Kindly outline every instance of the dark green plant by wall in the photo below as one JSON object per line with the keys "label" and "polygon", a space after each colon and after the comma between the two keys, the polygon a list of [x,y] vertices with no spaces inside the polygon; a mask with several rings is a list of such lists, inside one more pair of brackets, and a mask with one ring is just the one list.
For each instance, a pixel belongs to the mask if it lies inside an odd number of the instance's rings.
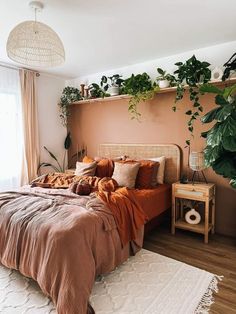
{"label": "dark green plant by wall", "polygon": [[[189,94],[189,99],[191,103],[191,107],[184,113],[189,116],[188,125],[188,129],[193,137],[194,126],[194,122],[200,115],[203,110],[203,108],[199,100],[199,84],[201,84],[209,82],[211,78],[211,70],[209,69],[210,63],[203,61],[199,61],[194,55],[185,62],[178,62],[174,64],[179,68],[173,73],[176,75],[176,82],[177,88],[176,93],[175,104],[172,109],[175,111],[177,110],[176,103],[182,99],[187,88],[188,88]],[[190,139],[186,140],[187,145],[190,145]]]}
{"label": "dark green plant by wall", "polygon": [[77,160],[83,157],[85,153],[85,148],[81,148],[83,149],[77,151],[74,155],[72,155],[70,162],[66,163],[66,156],[68,155],[68,151],[71,146],[72,142],[70,133],[69,131],[64,141],[64,152],[62,162],[60,162],[58,157],[53,153],[45,146],[44,147],[45,150],[53,160],[55,162],[53,163],[45,162],[41,162],[38,167],[38,172],[40,172],[40,169],[43,168],[51,168],[56,172],[66,172],[64,171],[68,168],[72,168],[70,167],[73,166],[75,157],[77,158]]}
{"label": "dark green plant by wall", "polygon": [[115,86],[116,87],[121,87],[124,81],[121,77],[122,77],[122,76],[118,74],[115,74],[109,77],[107,77],[104,75],[102,76],[101,81],[101,86],[103,87],[104,91],[107,91],[109,87]]}
{"label": "dark green plant by wall", "polygon": [[216,94],[215,99],[216,108],[213,109],[202,117],[202,123],[214,123],[213,127],[206,132],[202,132],[202,137],[206,138],[206,146],[204,150],[206,166],[211,166],[216,173],[230,179],[230,183],[233,188],[236,188],[236,84],[232,86],[221,89],[215,86],[207,84],[200,87],[200,91],[203,93],[211,93]]}
{"label": "dark green plant by wall", "polygon": [[67,119],[69,115],[69,105],[74,102],[82,99],[79,89],[72,87],[67,86],[67,87],[64,88],[61,96],[59,105],[60,109],[60,118],[63,125],[64,126],[66,127],[67,125]]}
{"label": "dark green plant by wall", "polygon": [[129,105],[128,110],[131,115],[131,119],[135,119],[139,120],[141,115],[138,111],[137,106],[139,102],[148,100],[153,98],[155,93],[159,88],[154,86],[153,85],[149,75],[145,72],[144,73],[135,75],[133,73],[128,79],[124,80],[122,90],[122,94],[127,94],[132,96],[129,102]]}

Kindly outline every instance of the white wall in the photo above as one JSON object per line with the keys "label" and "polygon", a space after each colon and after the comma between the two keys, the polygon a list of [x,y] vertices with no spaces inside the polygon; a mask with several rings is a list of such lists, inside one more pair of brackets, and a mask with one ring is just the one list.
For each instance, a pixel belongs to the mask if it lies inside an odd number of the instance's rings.
{"label": "white wall", "polygon": [[158,73],[155,68],[160,67],[167,71],[171,73],[176,69],[175,63],[179,61],[184,61],[191,57],[194,53],[200,60],[208,61],[211,65],[211,69],[218,67],[222,67],[225,62],[229,59],[234,52],[236,52],[236,41],[227,43],[189,51],[183,53],[149,61],[142,63],[131,65],[124,67],[110,70],[105,72],[97,73],[84,77],[79,77],[79,76],[75,79],[66,81],[66,85],[78,87],[80,83],[84,83],[87,85],[93,82],[100,82],[101,75],[112,75],[118,73],[122,75],[124,79],[125,78],[129,77],[132,73],[136,74],[146,72],[150,75],[152,79],[155,79]]}
{"label": "white wall", "polygon": [[64,148],[63,147],[64,141],[66,134],[66,128],[62,126],[59,116],[59,112],[58,103],[63,89],[65,85],[65,79],[63,78],[41,73],[39,78],[37,78],[38,82],[38,110],[39,126],[40,148],[40,162],[51,162],[54,160],[49,157],[47,152],[42,147],[45,146],[57,156],[61,160],[63,157]]}

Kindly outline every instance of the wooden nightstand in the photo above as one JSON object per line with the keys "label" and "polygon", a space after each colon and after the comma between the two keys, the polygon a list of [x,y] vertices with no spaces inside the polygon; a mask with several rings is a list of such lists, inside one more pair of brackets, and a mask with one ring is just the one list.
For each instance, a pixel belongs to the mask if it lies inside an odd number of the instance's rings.
{"label": "wooden nightstand", "polygon": [[[175,230],[176,228],[193,231],[204,235],[204,242],[208,244],[208,234],[210,230],[213,235],[215,227],[215,185],[211,183],[199,183],[199,182],[184,184],[177,182],[172,185],[172,234],[175,234]],[[183,199],[198,201],[205,203],[204,210],[204,216],[199,224],[190,224],[185,221],[182,201]]]}

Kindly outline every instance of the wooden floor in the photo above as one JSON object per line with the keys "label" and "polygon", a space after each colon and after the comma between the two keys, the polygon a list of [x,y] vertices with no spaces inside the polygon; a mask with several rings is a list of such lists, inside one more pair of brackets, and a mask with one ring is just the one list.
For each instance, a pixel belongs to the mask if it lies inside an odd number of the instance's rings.
{"label": "wooden floor", "polygon": [[167,227],[160,227],[145,236],[144,248],[149,250],[186,263],[193,266],[197,267],[218,275],[223,275],[224,277],[223,281],[219,283],[219,293],[215,295],[215,302],[211,307],[210,314],[236,314],[236,239],[233,239],[217,235],[210,235],[209,244],[204,244],[202,235],[192,233],[192,232],[177,230],[175,236],[171,235]]}

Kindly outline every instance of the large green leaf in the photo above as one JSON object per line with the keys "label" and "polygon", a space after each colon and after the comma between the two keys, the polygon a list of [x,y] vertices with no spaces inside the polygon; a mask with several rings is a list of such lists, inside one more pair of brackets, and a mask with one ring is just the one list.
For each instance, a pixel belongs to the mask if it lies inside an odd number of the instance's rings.
{"label": "large green leaf", "polygon": [[229,99],[227,98],[236,92],[236,84],[233,85],[229,87],[227,87],[224,89],[223,96],[225,99]]}
{"label": "large green leaf", "polygon": [[59,173],[60,172],[63,172],[62,168],[58,160],[54,154],[50,151],[48,150],[46,146],[44,146],[44,148],[49,154],[57,163],[58,167],[58,169],[60,169]]}
{"label": "large green leaf", "polygon": [[212,166],[213,169],[216,173],[221,175],[225,177],[231,178],[235,178],[236,176],[236,167],[235,162],[232,157],[232,156],[226,153],[221,155],[221,159],[220,157]]}
{"label": "large green leaf", "polygon": [[219,122],[223,122],[225,120],[230,116],[233,109],[232,105],[230,104],[228,104],[222,107],[218,108],[219,109],[216,113],[215,115],[215,119]]}
{"label": "large green leaf", "polygon": [[217,95],[215,98],[215,103],[218,105],[223,106],[229,104],[229,102],[221,95]]}
{"label": "large green leaf", "polygon": [[217,114],[218,111],[222,109],[218,107],[216,108],[215,108],[210,111],[201,118],[201,121],[204,123],[208,123],[212,122],[215,118]]}
{"label": "large green leaf", "polygon": [[236,137],[236,120],[231,117],[233,116],[228,116],[226,120],[221,125],[221,129],[222,135],[223,137],[228,136],[232,136]]}
{"label": "large green leaf", "polygon": [[207,136],[207,145],[210,146],[214,147],[215,146],[219,146],[221,142],[222,138],[222,134],[221,125],[220,123],[216,123],[213,127],[209,132]]}
{"label": "large green leaf", "polygon": [[236,153],[236,137],[230,136],[226,136],[222,138],[222,144],[224,148],[224,149],[229,151],[234,152]]}
{"label": "large green leaf", "polygon": [[69,131],[65,139],[64,144],[64,148],[67,150],[70,148],[72,140],[71,142],[71,138],[70,133]]}
{"label": "large green leaf", "polygon": [[213,93],[221,95],[223,95],[223,91],[215,86],[210,84],[203,84],[199,89],[201,93]]}
{"label": "large green leaf", "polygon": [[210,146],[207,146],[204,150],[205,165],[208,167],[212,165],[220,156],[223,150],[221,145],[213,147]]}
{"label": "large green leaf", "polygon": [[236,189],[236,178],[230,180],[230,185],[234,188]]}
{"label": "large green leaf", "polygon": [[50,167],[53,169],[57,172],[61,172],[60,169],[57,168],[57,167],[50,163],[42,162],[38,167],[37,172],[41,169],[39,168]]}

